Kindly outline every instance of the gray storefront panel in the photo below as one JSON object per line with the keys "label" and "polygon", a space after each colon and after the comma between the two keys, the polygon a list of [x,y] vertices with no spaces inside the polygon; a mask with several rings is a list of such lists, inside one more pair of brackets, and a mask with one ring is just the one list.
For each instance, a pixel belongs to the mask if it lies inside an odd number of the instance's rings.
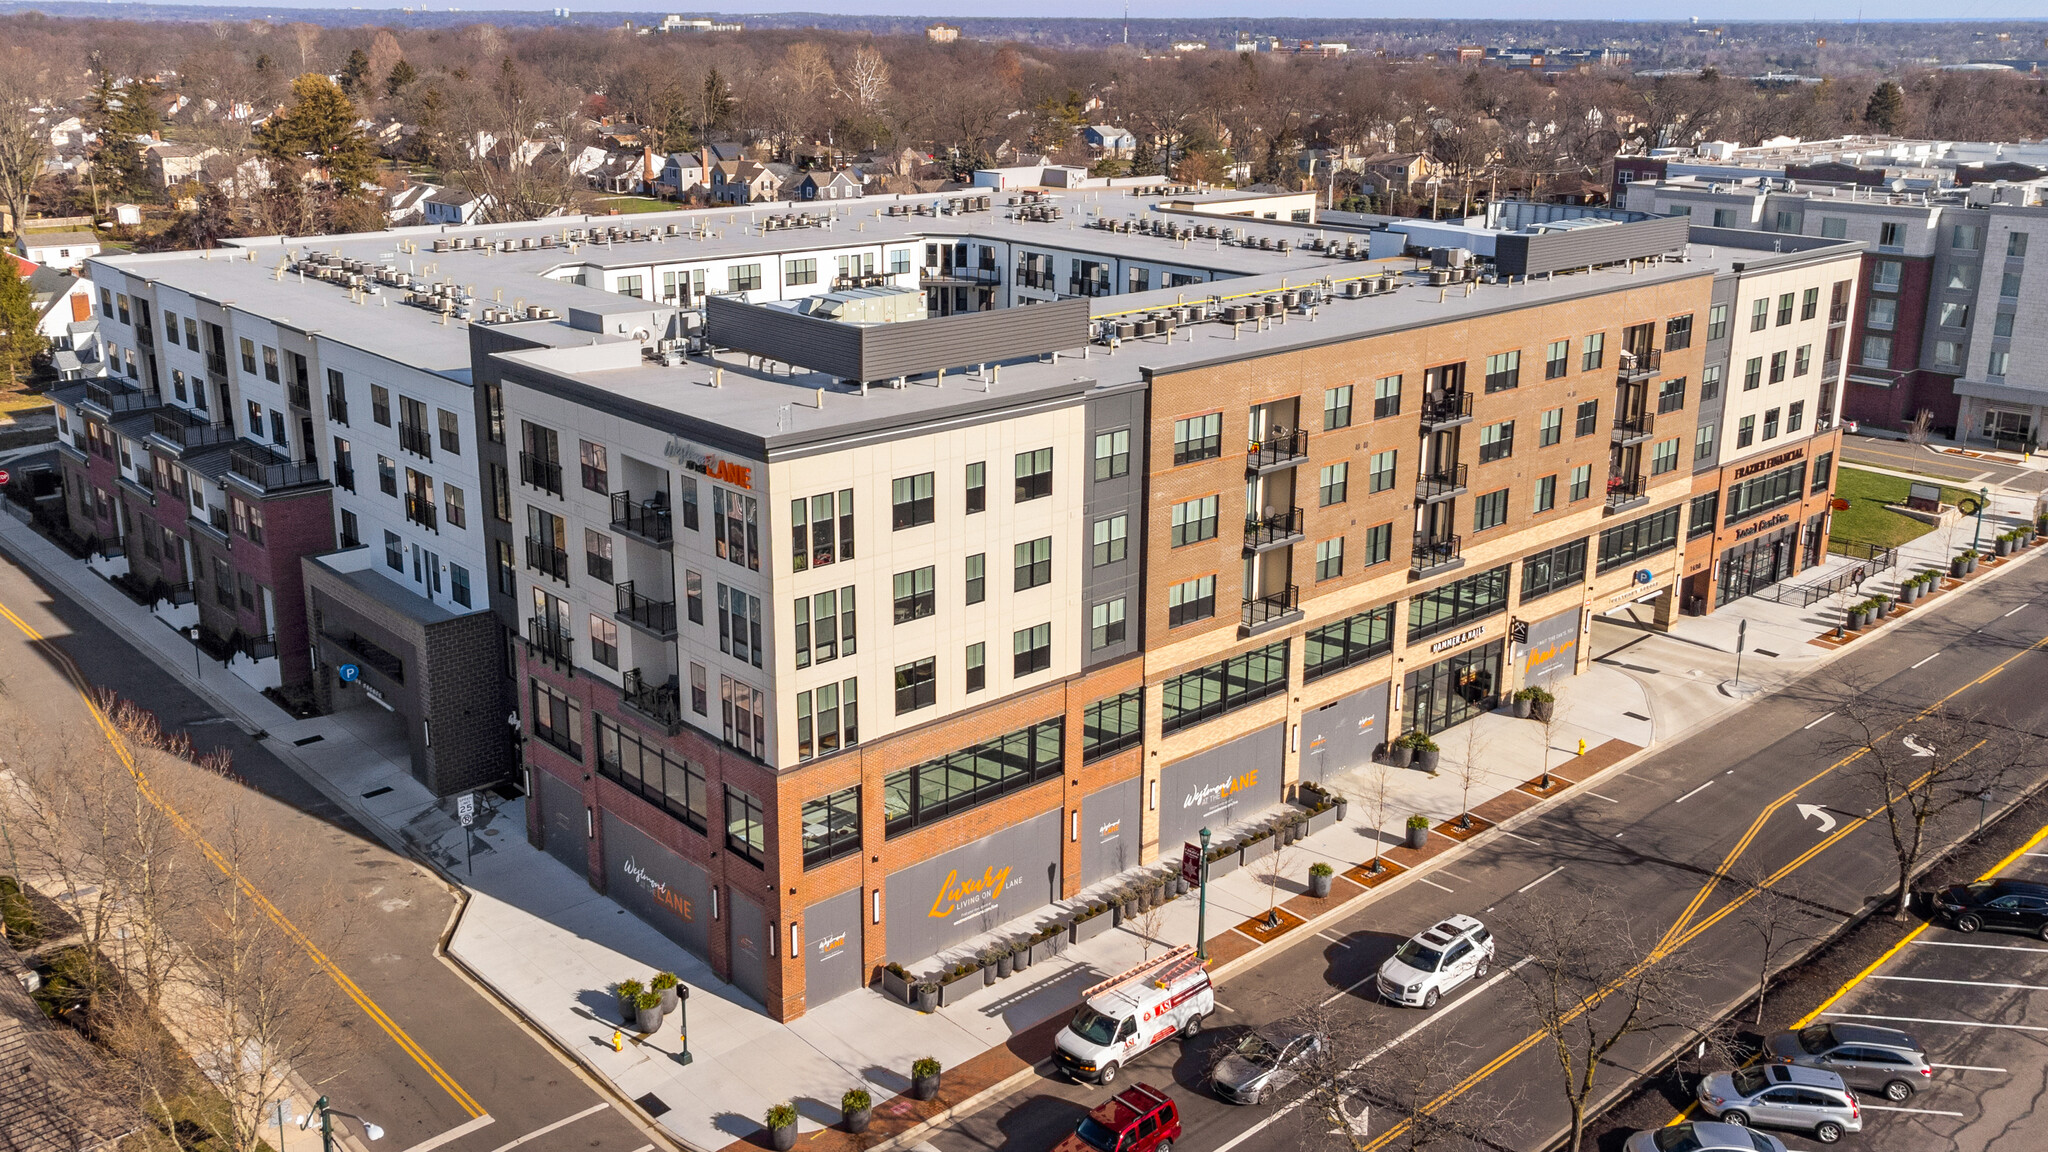
{"label": "gray storefront panel", "polygon": [[532,777],[539,784],[537,797],[541,806],[543,844],[546,851],[580,877],[588,878],[588,839],[585,810],[582,798],[572,785],[539,768],[533,768]]}
{"label": "gray storefront panel", "polygon": [[972,843],[889,874],[887,885],[889,956],[906,961],[927,957],[1058,898],[1061,812],[1054,809]]}
{"label": "gray storefront panel", "polygon": [[1081,883],[1085,887],[1140,864],[1140,808],[1141,782],[1136,778],[1098,790],[1083,798],[1081,813]]}
{"label": "gray storefront panel", "polygon": [[731,935],[731,978],[734,985],[765,1005],[767,1001],[766,952],[770,944],[766,918],[762,908],[751,900],[728,889],[731,905],[728,911]]}
{"label": "gray storefront panel", "polygon": [[1301,779],[1319,784],[1343,771],[1369,762],[1375,749],[1388,738],[1388,711],[1391,682],[1381,682],[1309,713],[1302,718],[1304,739]]}
{"label": "gray storefront panel", "polygon": [[1523,668],[1525,684],[1542,684],[1575,674],[1578,642],[1581,628],[1581,608],[1575,607],[1544,620],[1530,624]]}
{"label": "gray storefront panel", "polygon": [[602,813],[607,893],[618,903],[702,959],[710,957],[710,911],[708,877],[703,869],[674,853],[609,811]]}
{"label": "gray storefront panel", "polygon": [[862,987],[865,981],[861,932],[861,890],[854,889],[810,906],[804,914],[806,1009],[814,1009],[831,999]]}
{"label": "gray storefront panel", "polygon": [[1281,722],[1163,768],[1159,841],[1162,853],[1178,857],[1179,845],[1197,840],[1199,830],[1206,826],[1218,831],[1229,824],[1282,801],[1285,723]]}

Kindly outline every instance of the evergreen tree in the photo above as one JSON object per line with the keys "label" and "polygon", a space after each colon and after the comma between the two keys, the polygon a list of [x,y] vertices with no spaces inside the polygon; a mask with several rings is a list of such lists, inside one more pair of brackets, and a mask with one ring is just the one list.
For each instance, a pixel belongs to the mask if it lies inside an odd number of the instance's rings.
{"label": "evergreen tree", "polygon": [[110,73],[102,69],[88,103],[87,126],[97,136],[89,157],[95,181],[106,195],[119,199],[142,199],[151,192],[140,139],[162,129],[155,102],[159,92],[154,86],[135,79],[117,87]]}
{"label": "evergreen tree", "polygon": [[409,62],[401,58],[392,68],[385,80],[385,90],[387,98],[396,99],[419,78],[417,71]]}
{"label": "evergreen tree", "polygon": [[19,388],[32,368],[33,361],[45,351],[48,340],[37,330],[37,317],[32,294],[26,280],[16,275],[11,266],[0,272],[0,372],[5,372],[8,388]]}
{"label": "evergreen tree", "polygon": [[1904,94],[1900,85],[1892,81],[1886,81],[1877,86],[1869,98],[1864,114],[1864,120],[1882,134],[1892,134],[1896,132],[1904,116]]}
{"label": "evergreen tree", "polygon": [[368,85],[370,66],[369,58],[360,47],[352,50],[341,73],[339,84],[342,92],[354,100],[363,100],[368,94]]}
{"label": "evergreen tree", "polygon": [[368,138],[356,123],[356,108],[339,87],[322,75],[307,73],[293,82],[291,106],[256,131],[257,142],[270,156],[291,166],[307,162],[325,169],[331,186],[342,196],[354,198],[374,175],[374,157]]}

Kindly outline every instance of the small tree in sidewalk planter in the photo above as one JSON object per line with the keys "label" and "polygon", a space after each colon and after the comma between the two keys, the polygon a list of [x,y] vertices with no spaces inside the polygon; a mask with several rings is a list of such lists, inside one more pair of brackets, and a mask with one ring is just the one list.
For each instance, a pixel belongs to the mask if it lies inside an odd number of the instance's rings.
{"label": "small tree in sidewalk planter", "polygon": [[1373,764],[1368,790],[1368,799],[1372,809],[1372,821],[1371,826],[1374,843],[1374,855],[1367,872],[1377,874],[1383,870],[1382,859],[1383,843],[1381,833],[1385,820],[1394,765],[1384,762]]}
{"label": "small tree in sidewalk planter", "polygon": [[770,1107],[764,1119],[769,1130],[772,1146],[779,1152],[789,1152],[795,1142],[798,1113],[793,1103],[786,1101]]}
{"label": "small tree in sidewalk planter", "polygon": [[872,1118],[872,1097],[865,1089],[856,1087],[848,1090],[842,1095],[841,1109],[847,1131],[858,1134],[866,1131]]}
{"label": "small tree in sidewalk planter", "polygon": [[927,1056],[914,1061],[911,1070],[911,1094],[913,1098],[922,1101],[932,1100],[939,1093],[941,1082],[941,1063],[935,1058]]}

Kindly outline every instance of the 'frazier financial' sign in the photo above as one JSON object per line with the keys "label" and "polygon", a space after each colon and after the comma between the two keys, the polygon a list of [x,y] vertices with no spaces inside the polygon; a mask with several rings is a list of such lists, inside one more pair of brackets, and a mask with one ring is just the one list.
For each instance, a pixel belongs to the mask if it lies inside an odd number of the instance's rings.
{"label": "'frazier financial' sign", "polygon": [[1484,635],[1486,631],[1485,625],[1479,625],[1436,641],[1429,646],[1429,652],[1434,655],[1460,645]]}
{"label": "'frazier financial' sign", "polygon": [[1734,473],[1735,479],[1741,479],[1803,458],[1805,454],[1805,447],[1799,447],[1771,457],[1738,467]]}

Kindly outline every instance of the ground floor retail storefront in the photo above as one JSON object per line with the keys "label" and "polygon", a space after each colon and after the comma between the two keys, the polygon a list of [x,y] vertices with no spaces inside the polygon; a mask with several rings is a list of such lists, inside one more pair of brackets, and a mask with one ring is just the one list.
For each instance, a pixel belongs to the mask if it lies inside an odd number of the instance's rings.
{"label": "ground floor retail storefront", "polygon": [[1427,667],[1409,673],[1404,682],[1403,729],[1433,734],[1456,726],[1499,706],[1502,687],[1504,640],[1480,643],[1486,631],[1503,626],[1497,621],[1490,625],[1480,625],[1449,639],[1456,641],[1472,632],[1469,646]]}
{"label": "ground floor retail storefront", "polygon": [[1830,432],[1757,458],[1697,475],[1688,514],[1682,597],[1687,613],[1702,614],[1767,591],[1826,561],[1839,433]]}

